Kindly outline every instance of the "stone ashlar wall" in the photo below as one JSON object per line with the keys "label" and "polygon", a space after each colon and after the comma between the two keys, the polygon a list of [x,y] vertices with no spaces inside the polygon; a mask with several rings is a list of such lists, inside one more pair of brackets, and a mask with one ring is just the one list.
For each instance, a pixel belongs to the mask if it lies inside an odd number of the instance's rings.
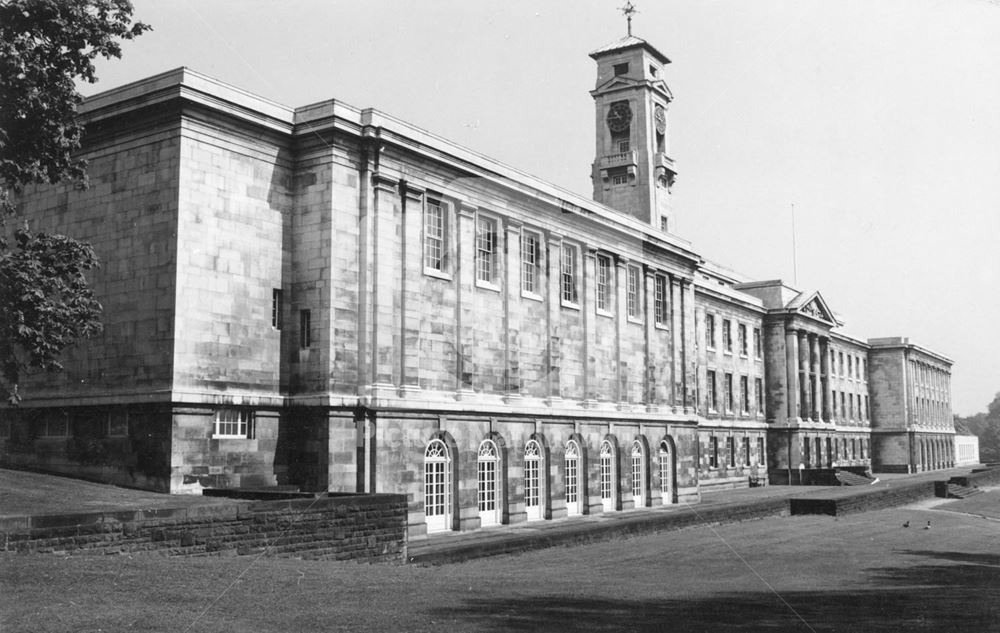
{"label": "stone ashlar wall", "polygon": [[107,554],[149,551],[182,556],[230,553],[252,554],[376,562],[405,560],[406,537],[406,501],[402,495],[379,494],[375,495],[349,495],[279,501],[241,502],[217,506],[10,517],[0,519],[0,551],[71,554]]}

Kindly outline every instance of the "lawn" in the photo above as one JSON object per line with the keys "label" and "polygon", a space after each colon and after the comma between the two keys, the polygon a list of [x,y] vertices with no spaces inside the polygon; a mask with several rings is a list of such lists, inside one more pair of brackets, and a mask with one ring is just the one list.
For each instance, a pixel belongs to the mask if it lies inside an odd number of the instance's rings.
{"label": "lawn", "polygon": [[[179,559],[152,555],[59,558],[47,555],[7,555],[0,558],[0,631],[241,631],[747,631],[893,631],[1000,631],[1000,521],[924,507],[881,511],[847,517],[792,517],[692,529],[584,546],[559,548],[441,567],[381,566],[245,557]],[[1000,504],[1000,491],[977,497],[979,505]]]}

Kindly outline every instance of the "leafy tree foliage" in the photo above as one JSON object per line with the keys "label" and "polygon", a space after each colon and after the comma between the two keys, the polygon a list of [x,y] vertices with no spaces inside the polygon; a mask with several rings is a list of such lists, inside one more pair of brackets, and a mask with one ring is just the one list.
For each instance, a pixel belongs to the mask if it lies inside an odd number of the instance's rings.
{"label": "leafy tree foliage", "polygon": [[13,234],[16,247],[0,258],[0,328],[0,357],[3,378],[9,386],[12,399],[17,400],[17,386],[21,373],[34,370],[59,371],[62,367],[58,359],[63,350],[78,339],[99,332],[101,308],[88,285],[85,273],[97,264],[96,256],[90,246],[64,236],[42,233],[34,234],[22,227]]}
{"label": "leafy tree foliage", "polygon": [[77,339],[100,331],[100,310],[84,274],[98,264],[91,246],[65,236],[32,232],[23,218],[11,234],[8,221],[17,214],[16,197],[26,185],[65,183],[86,187],[86,163],[77,156],[83,131],[77,120],[77,108],[83,99],[76,89],[76,81],[96,82],[95,59],[121,57],[121,41],[134,39],[150,27],[133,19],[130,0],[0,0],[0,205],[0,359],[3,381],[16,402],[19,377],[28,370],[59,370],[58,356]]}

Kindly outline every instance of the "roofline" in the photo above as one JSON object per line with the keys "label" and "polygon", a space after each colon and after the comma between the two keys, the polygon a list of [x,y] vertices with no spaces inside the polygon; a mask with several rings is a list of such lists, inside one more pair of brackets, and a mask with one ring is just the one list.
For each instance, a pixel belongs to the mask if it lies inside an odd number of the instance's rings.
{"label": "roofline", "polygon": [[950,366],[954,365],[954,361],[948,357],[912,342],[908,337],[882,337],[880,338],[868,338],[868,344],[873,351],[880,350],[889,350],[896,349],[916,351],[942,362]]}
{"label": "roofline", "polygon": [[599,49],[589,53],[589,57],[596,60],[604,56],[636,48],[645,48],[659,61],[665,65],[672,63],[671,60],[646,41],[636,36],[632,36],[641,41],[606,50]]}
{"label": "roofline", "polygon": [[409,140],[461,163],[472,165],[496,175],[498,184],[529,189],[569,213],[582,213],[619,226],[698,264],[703,261],[690,242],[676,235],[663,232],[619,211],[540,179],[532,175],[373,108],[360,109],[332,98],[293,109],[186,67],[181,67],[101,92],[85,98],[79,109],[83,124],[109,118],[142,108],[179,98],[203,105],[250,123],[293,136],[303,135],[346,124],[356,132],[367,126],[381,128],[381,141],[391,141],[392,135]]}

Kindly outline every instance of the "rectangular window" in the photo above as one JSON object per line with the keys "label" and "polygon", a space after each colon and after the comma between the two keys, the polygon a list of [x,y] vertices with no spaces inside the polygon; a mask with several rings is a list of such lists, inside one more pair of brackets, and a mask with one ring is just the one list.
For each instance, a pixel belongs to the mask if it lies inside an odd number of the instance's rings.
{"label": "rectangular window", "polygon": [[836,359],[836,353],[834,350],[830,350],[829,368],[829,372],[832,376],[837,374]]}
{"label": "rectangular window", "polygon": [[445,273],[445,261],[447,226],[446,208],[439,200],[428,199],[425,204],[424,211],[424,268]]}
{"label": "rectangular window", "polygon": [[628,178],[627,173],[616,173],[611,175],[611,183],[614,185],[624,185],[628,184]]}
{"label": "rectangular window", "polygon": [[654,291],[654,313],[655,323],[659,325],[667,325],[668,321],[666,297],[667,297],[667,278],[661,275],[655,276]]}
{"label": "rectangular window", "polygon": [[857,396],[857,408],[858,420],[862,419],[862,397],[859,393]]}
{"label": "rectangular window", "polygon": [[711,468],[718,468],[718,438],[712,435],[709,439],[709,464]]}
{"label": "rectangular window", "polygon": [[626,303],[628,317],[635,319],[639,318],[640,276],[640,271],[637,267],[629,266],[627,270]]}
{"label": "rectangular window", "polygon": [[272,327],[277,330],[282,330],[282,289],[272,289]]}
{"label": "rectangular window", "polygon": [[45,437],[67,437],[70,435],[69,430],[69,416],[61,410],[47,410],[42,413],[41,428],[41,435]]}
{"label": "rectangular window", "polygon": [[540,268],[541,264],[540,251],[540,235],[529,231],[522,231],[520,243],[521,257],[521,281],[523,293],[538,294],[540,287]]}
{"label": "rectangular window", "polygon": [[712,313],[707,313],[705,322],[706,332],[706,349],[715,349],[716,338],[715,329],[715,317]]}
{"label": "rectangular window", "polygon": [[751,461],[750,438],[745,436],[742,441],[743,446],[742,448],[743,452],[744,466],[751,466]]}
{"label": "rectangular window", "polygon": [[849,379],[854,377],[853,367],[854,368],[853,358],[848,355],[847,358],[847,375]]}
{"label": "rectangular window", "polygon": [[561,298],[564,303],[578,304],[577,285],[577,250],[575,246],[563,244],[561,251]]}
{"label": "rectangular window", "polygon": [[802,462],[804,465],[811,466],[811,440],[805,437],[803,445],[803,451]]}
{"label": "rectangular window", "polygon": [[740,376],[740,388],[741,410],[742,414],[750,414],[749,380],[747,376]]}
{"label": "rectangular window", "polygon": [[765,415],[765,403],[763,383],[762,378],[755,378],[755,389],[757,409],[757,415]]}
{"label": "rectangular window", "polygon": [[306,349],[310,347],[312,342],[311,323],[311,311],[307,309],[300,310],[300,349]]}
{"label": "rectangular window", "polygon": [[624,62],[622,63],[618,63],[613,65],[613,71],[616,76],[628,74],[629,70],[629,62]]}
{"label": "rectangular window", "polygon": [[847,415],[846,394],[842,391],[840,394],[840,411],[841,417],[846,417]]}
{"label": "rectangular window", "polygon": [[119,437],[128,435],[128,421],[127,412],[122,409],[109,411],[107,421],[107,430],[106,435],[110,437]]}
{"label": "rectangular window", "polygon": [[617,140],[617,148],[619,153],[625,153],[630,152],[630,140],[626,138],[622,138]]}
{"label": "rectangular window", "polygon": [[728,413],[732,413],[733,409],[733,375],[730,373],[725,373],[724,378],[724,401],[725,411]]}
{"label": "rectangular window", "polygon": [[731,321],[728,319],[723,319],[722,324],[722,330],[723,348],[724,352],[731,354],[733,350],[732,347],[732,340]]}
{"label": "rectangular window", "polygon": [[869,400],[869,396],[865,394],[864,399],[864,420],[870,420]]}
{"label": "rectangular window", "polygon": [[758,465],[766,465],[765,441],[762,437],[757,439]]}
{"label": "rectangular window", "polygon": [[838,414],[837,391],[833,390],[835,391],[831,391],[832,401],[832,414],[835,419]]}
{"label": "rectangular window", "polygon": [[738,343],[740,351],[740,355],[744,357],[748,356],[748,350],[747,329],[745,324],[738,324]]}
{"label": "rectangular window", "polygon": [[477,216],[476,233],[476,281],[491,284],[495,283],[497,269],[498,221],[488,217]]}
{"label": "rectangular window", "polygon": [[734,439],[731,435],[726,438],[726,449],[728,461],[728,465],[730,468],[735,467],[736,463],[736,451]]}
{"label": "rectangular window", "polygon": [[245,409],[227,409],[217,410],[215,418],[213,437],[253,439],[254,435],[253,412]]}
{"label": "rectangular window", "polygon": [[845,369],[844,356],[843,352],[838,352],[839,360],[839,375],[843,377],[845,374]]}
{"label": "rectangular window", "polygon": [[717,396],[716,371],[712,370],[707,370],[707,383],[708,409],[716,412],[718,403]]}
{"label": "rectangular window", "polygon": [[761,332],[760,328],[753,328],[753,334],[754,356],[758,359],[762,358],[762,347]]}
{"label": "rectangular window", "polygon": [[601,311],[610,312],[610,293],[611,261],[609,257],[601,255],[596,256],[597,271],[596,272],[596,308]]}

